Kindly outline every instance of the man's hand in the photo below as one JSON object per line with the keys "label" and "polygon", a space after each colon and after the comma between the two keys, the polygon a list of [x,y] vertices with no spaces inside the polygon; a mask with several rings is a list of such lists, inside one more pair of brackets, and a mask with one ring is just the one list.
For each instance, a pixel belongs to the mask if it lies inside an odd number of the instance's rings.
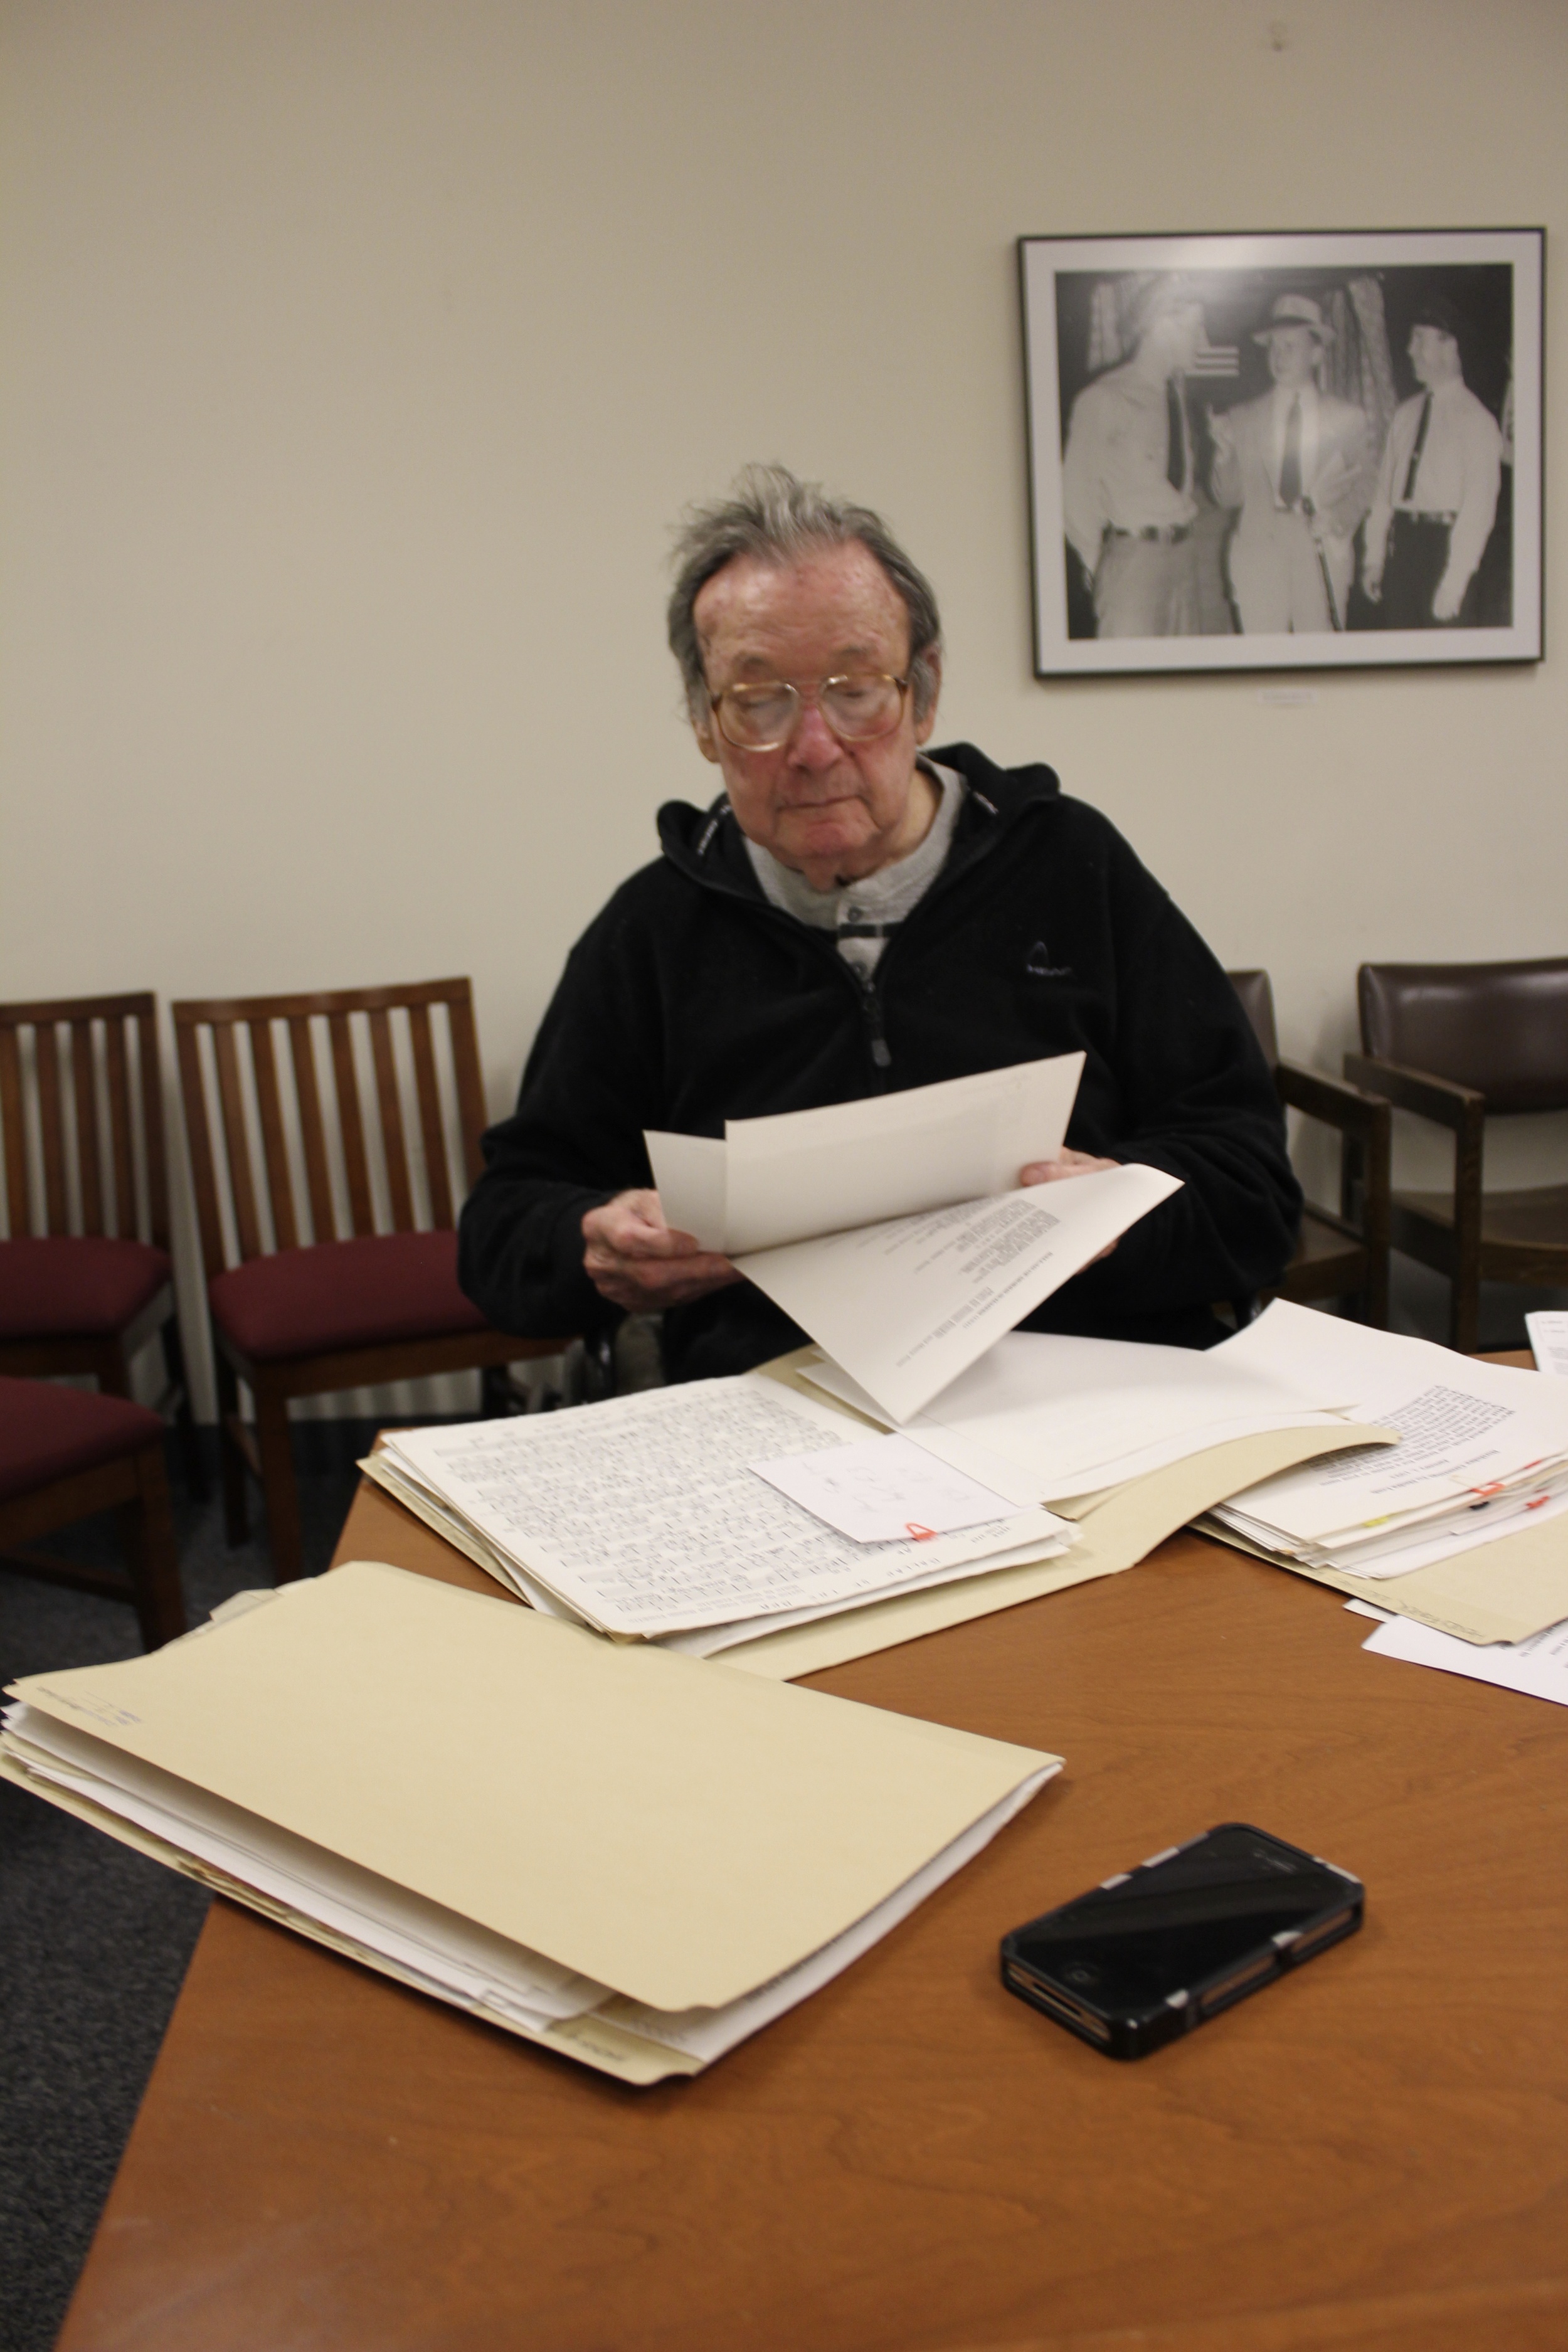
{"label": "man's hand", "polygon": [[[1020,1172],[1020,1185],[1026,1187],[1111,1170],[1121,1164],[1111,1160],[1085,1154],[1064,1146],[1055,1160],[1026,1165]],[[1119,1244],[1114,1240],[1087,1263],[1092,1265],[1110,1255]]]}
{"label": "man's hand", "polygon": [[634,1312],[657,1312],[694,1299],[743,1278],[725,1256],[702,1251],[693,1236],[669,1228],[664,1220],[657,1191],[635,1190],[623,1192],[582,1218],[585,1271],[600,1294],[614,1304]]}
{"label": "man's hand", "polygon": [[1363,567],[1362,586],[1363,593],[1368,601],[1374,604],[1380,602],[1383,574],[1383,564],[1367,562]]}
{"label": "man's hand", "polygon": [[1439,581],[1434,593],[1432,609],[1434,620],[1438,623],[1449,623],[1458,618],[1467,583],[1458,583],[1447,572]]}

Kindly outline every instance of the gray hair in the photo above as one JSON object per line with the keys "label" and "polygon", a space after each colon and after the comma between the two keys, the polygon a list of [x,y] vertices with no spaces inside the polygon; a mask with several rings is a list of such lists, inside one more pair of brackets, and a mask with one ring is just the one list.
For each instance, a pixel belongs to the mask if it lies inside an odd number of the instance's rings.
{"label": "gray hair", "polygon": [[668,609],[668,643],[680,668],[691,717],[700,720],[709,709],[708,688],[694,615],[695,602],[706,583],[737,557],[746,554],[774,564],[792,563],[826,547],[861,543],[879,563],[907,609],[910,632],[910,674],[915,719],[923,719],[934,706],[939,682],[936,656],[941,653],[941,624],[934,591],[877,513],[868,509],[827,495],[818,484],[804,483],[781,465],[751,465],[742,469],[729,497],[688,510],[673,549],[676,581]]}

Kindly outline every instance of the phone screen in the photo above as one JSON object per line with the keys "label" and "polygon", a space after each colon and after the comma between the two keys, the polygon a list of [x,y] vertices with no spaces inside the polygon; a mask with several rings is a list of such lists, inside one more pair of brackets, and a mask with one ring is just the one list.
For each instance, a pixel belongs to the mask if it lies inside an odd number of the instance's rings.
{"label": "phone screen", "polygon": [[1360,1924],[1360,1883],[1294,1847],[1245,1824],[1227,1824],[1131,1871],[1016,1930],[1005,1940],[1005,1963],[1013,1963],[1012,1989],[1026,1992],[1022,1976],[1047,1979],[1095,2012],[1115,2016],[1145,2011],[1196,1990],[1202,2014],[1210,2014],[1289,1964]]}

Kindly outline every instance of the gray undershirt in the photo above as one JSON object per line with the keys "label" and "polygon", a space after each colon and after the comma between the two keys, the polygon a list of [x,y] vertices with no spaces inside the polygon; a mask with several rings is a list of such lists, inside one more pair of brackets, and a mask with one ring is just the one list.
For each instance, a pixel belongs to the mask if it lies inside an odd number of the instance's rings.
{"label": "gray undershirt", "polygon": [[757,881],[770,903],[808,926],[837,932],[838,952],[865,980],[874,973],[890,931],[898,927],[930,887],[945,864],[964,790],[960,773],[921,759],[918,766],[941,789],[941,803],[923,841],[906,856],[864,878],[818,891],[801,874],[781,864],[770,851],[746,837],[745,845]]}

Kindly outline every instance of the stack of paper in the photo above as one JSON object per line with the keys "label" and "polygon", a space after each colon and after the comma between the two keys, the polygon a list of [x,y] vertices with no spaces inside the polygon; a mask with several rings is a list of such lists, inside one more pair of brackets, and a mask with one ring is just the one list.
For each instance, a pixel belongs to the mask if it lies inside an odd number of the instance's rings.
{"label": "stack of paper", "polygon": [[1520,1639],[1568,1615],[1568,1392],[1534,1373],[1468,1360],[1429,1343],[1277,1305],[1244,1339],[1255,1362],[1289,1372],[1339,1403],[1350,1419],[1396,1432],[1398,1446],[1342,1453],[1249,1487],[1214,1507],[1204,1523],[1207,1530],[1273,1561],[1352,1591],[1373,1592],[1392,1609],[1475,1642]]}
{"label": "stack of paper", "polygon": [[1020,1170],[1059,1153],[1084,1058],[1078,1053],[841,1105],[727,1124],[723,1140],[649,1131],[645,1137],[667,1223],[726,1254],[893,1418],[905,1420],[1148,1212],[1181,1187],[1167,1172],[1138,1164],[1020,1190]]}
{"label": "stack of paper", "polygon": [[369,1475],[534,1607],[610,1633],[705,1654],[883,1597],[1058,1555],[1075,1539],[1076,1528],[1016,1488],[957,1477],[945,1464],[910,1445],[900,1464],[844,1412],[757,1374],[657,1390],[575,1411],[394,1433],[364,1465]]}
{"label": "stack of paper", "polygon": [[1249,1362],[1246,1335],[1207,1353],[1043,1335],[1010,1334],[902,1431],[872,1437],[865,1424],[890,1418],[815,1349],[738,1380],[694,1383],[559,1414],[393,1434],[363,1465],[373,1478],[507,1587],[544,1612],[697,1655],[723,1650],[750,1672],[795,1676],[1134,1564],[1176,1528],[1237,1489],[1340,1447],[1364,1446],[1373,1432],[1317,1403],[1318,1389]]}
{"label": "stack of paper", "polygon": [[384,1973],[633,2084],[695,2072],[839,1972],[976,1853],[1059,1767],[1058,1758],[632,1645],[611,1644],[562,1622],[379,1565],[361,1563],[268,1594],[146,1657],[29,1678],[12,1687],[0,1743],[0,1773],[207,1885]]}

